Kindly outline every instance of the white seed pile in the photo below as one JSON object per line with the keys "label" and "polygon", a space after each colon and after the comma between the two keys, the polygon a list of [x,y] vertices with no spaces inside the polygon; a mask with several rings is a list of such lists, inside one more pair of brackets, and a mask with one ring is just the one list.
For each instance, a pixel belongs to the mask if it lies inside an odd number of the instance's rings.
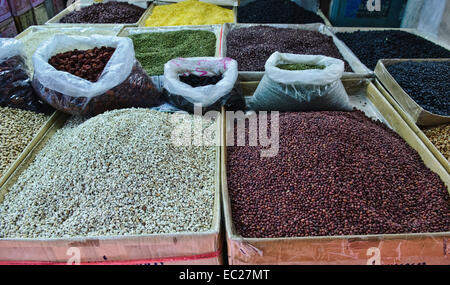
{"label": "white seed pile", "polygon": [[11,165],[19,156],[44,124],[49,117],[45,115],[23,110],[4,107],[0,107],[0,176],[4,175]]}
{"label": "white seed pile", "polygon": [[[79,119],[70,119],[47,143],[5,196],[4,202],[0,206],[0,238],[35,238],[128,235],[187,232],[197,232],[209,230],[212,226],[215,184],[216,150],[215,146],[177,146],[171,143],[171,133],[175,127],[170,114],[142,109],[125,109],[108,112],[83,122]],[[204,119],[203,128],[210,128],[214,122]],[[191,119],[192,115],[181,115]]]}

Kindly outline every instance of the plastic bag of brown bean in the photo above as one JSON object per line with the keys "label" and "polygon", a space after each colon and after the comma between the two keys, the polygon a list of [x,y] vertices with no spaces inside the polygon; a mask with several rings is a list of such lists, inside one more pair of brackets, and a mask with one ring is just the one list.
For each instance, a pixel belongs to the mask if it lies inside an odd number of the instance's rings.
{"label": "plastic bag of brown bean", "polygon": [[33,80],[33,86],[40,97],[46,102],[57,109],[73,115],[94,116],[109,110],[136,107],[153,107],[161,104],[161,93],[155,87],[149,77],[135,58],[132,41],[128,38],[113,37],[96,35],[87,37],[56,35],[40,47],[33,56],[33,62],[35,73]]}
{"label": "plastic bag of brown bean", "polygon": [[21,42],[14,39],[0,39],[0,107],[5,107],[16,108],[39,113],[50,113],[54,110],[50,106],[44,103],[36,94],[33,89],[30,78],[28,69],[25,62],[26,62],[23,45]]}
{"label": "plastic bag of brown bean", "polygon": [[348,96],[340,79],[344,71],[344,61],[337,59],[319,55],[302,55],[274,52],[265,63],[265,73],[254,94],[247,102],[247,107],[252,110],[267,111],[350,111],[352,108]]}
{"label": "plastic bag of brown bean", "polygon": [[195,110],[195,105],[201,107],[202,113],[212,110],[220,111],[222,106],[226,106],[227,110],[241,110],[245,108],[245,102],[237,81],[238,75],[238,67],[236,61],[230,58],[204,57],[195,57],[191,58],[179,58],[173,59],[167,62],[164,67],[164,79],[163,83],[164,89],[163,94],[164,100],[180,109],[193,113]]}

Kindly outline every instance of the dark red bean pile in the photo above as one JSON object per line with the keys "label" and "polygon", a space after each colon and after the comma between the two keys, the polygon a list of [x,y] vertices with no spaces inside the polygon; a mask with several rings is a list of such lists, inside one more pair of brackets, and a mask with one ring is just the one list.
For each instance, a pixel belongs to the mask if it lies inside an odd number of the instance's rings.
{"label": "dark red bean pile", "polygon": [[21,109],[41,113],[50,113],[54,111],[51,107],[43,102],[36,94],[33,89],[31,80],[27,72],[24,59],[20,56],[13,56],[0,63],[0,107],[7,107]]}
{"label": "dark red bean pile", "polygon": [[[256,26],[254,27],[233,29],[227,36],[227,56],[237,60],[240,71],[265,71],[264,65],[267,59],[276,51],[284,53],[302,54],[323,55],[340,59],[345,61],[333,41],[332,37],[314,31],[310,31],[295,29],[276,28],[267,26]],[[345,62],[346,71],[352,71],[347,62]]]}
{"label": "dark red bean pile", "polygon": [[307,10],[303,8],[291,1],[287,0],[259,0],[250,3],[244,6],[239,6],[237,16],[238,23],[282,23],[297,24],[320,23],[324,23],[323,19],[315,13]]}
{"label": "dark red bean pile", "polygon": [[145,9],[128,3],[122,2],[107,2],[105,3],[100,3],[81,8],[79,11],[75,11],[71,12],[63,17],[60,21],[62,23],[101,23],[99,24],[108,23],[134,23],[138,22],[140,18],[145,11]]}
{"label": "dark red bean pile", "polygon": [[419,62],[408,61],[386,67],[394,78],[411,98],[424,109],[433,113],[446,116],[450,116],[450,98],[448,94],[450,87],[450,82],[449,78],[450,70],[450,62]]}
{"label": "dark red bean pile", "polygon": [[179,77],[180,81],[189,85],[193,87],[198,87],[217,84],[221,79],[222,81],[222,75],[210,76],[199,76],[191,74],[187,76],[181,76]]}
{"label": "dark red bean pile", "polygon": [[450,51],[427,40],[410,33],[402,31],[390,31],[358,31],[350,33],[336,33],[337,37],[342,40],[369,69],[374,70],[379,59],[400,58],[410,59],[417,58],[450,58]]}
{"label": "dark red bean pile", "polygon": [[228,187],[231,203],[233,222],[239,234],[245,237],[261,238],[381,234],[444,232],[450,231],[450,196],[447,188],[437,175],[425,166],[418,154],[399,136],[380,122],[373,121],[359,111],[346,112],[327,111],[323,112],[280,113],[280,145],[279,154],[272,158],[259,157],[262,147],[241,146],[237,147],[228,147],[227,163]]}
{"label": "dark red bean pile", "polygon": [[98,48],[97,47],[87,50],[75,50],[57,54],[50,59],[49,62],[55,69],[68,72],[84,79],[94,82],[98,81],[107,63],[113,55],[115,48],[107,47]]}

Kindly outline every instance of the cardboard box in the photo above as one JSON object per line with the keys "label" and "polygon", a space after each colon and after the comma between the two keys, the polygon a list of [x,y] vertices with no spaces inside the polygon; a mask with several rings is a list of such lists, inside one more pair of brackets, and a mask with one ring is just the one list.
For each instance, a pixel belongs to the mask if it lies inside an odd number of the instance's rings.
{"label": "cardboard box", "polygon": [[[244,238],[237,233],[233,223],[227,182],[226,147],[222,147],[222,191],[228,252],[229,265],[271,264],[298,264],[328,265],[335,264],[364,265],[369,264],[450,264],[450,251],[447,243],[450,237],[450,232],[439,233],[372,235],[277,238]],[[351,103],[366,113],[370,117],[379,119],[400,135],[409,145],[417,151],[425,164],[441,178],[450,190],[450,175],[434,156],[431,152],[373,84],[366,80],[351,79],[343,81],[350,98]],[[257,86],[258,82],[242,83],[245,95],[252,95]],[[225,145],[226,139],[226,118],[223,118],[223,127],[222,144]]]}
{"label": "cardboard box", "polygon": [[33,12],[34,11],[30,10],[19,16],[14,17],[14,19],[18,32],[22,32],[23,31],[30,26],[35,25]]}
{"label": "cardboard box", "polygon": [[[42,265],[51,264],[66,264],[71,262],[74,252],[79,253],[81,264],[120,264],[124,265],[153,264],[163,265],[186,264],[193,265],[198,264],[219,265],[223,263],[222,254],[221,213],[220,182],[220,147],[216,147],[216,153],[215,196],[213,210],[213,221],[210,230],[204,232],[194,233],[189,232],[169,234],[158,234],[111,236],[42,239],[26,238],[0,238],[0,264],[16,264],[27,265],[38,264]],[[69,116],[62,113],[45,133],[45,134],[23,160],[0,188],[0,203],[11,186],[34,159],[39,151],[58,129],[62,127]],[[217,123],[218,133],[218,139],[220,139],[221,129],[220,119]]]}
{"label": "cardboard box", "polygon": [[[253,27],[256,26],[268,26],[278,28],[286,28],[320,32],[325,35],[332,37],[335,44],[342,56],[348,63],[353,70],[353,72],[344,72],[343,78],[369,78],[374,77],[373,72],[367,69],[361,68],[359,60],[353,55],[351,54],[349,49],[334,35],[328,27],[322,24],[251,24],[231,24],[227,23],[223,25],[223,32],[221,46],[222,56],[227,56],[227,36],[233,29]],[[239,73],[244,76],[253,80],[260,81],[264,74],[264,71],[240,71]]]}
{"label": "cardboard box", "polygon": [[38,6],[34,8],[33,7],[34,19],[35,17],[35,22],[37,25],[41,25],[45,24],[48,20],[48,16],[46,6],[45,8],[45,4],[42,4]]}

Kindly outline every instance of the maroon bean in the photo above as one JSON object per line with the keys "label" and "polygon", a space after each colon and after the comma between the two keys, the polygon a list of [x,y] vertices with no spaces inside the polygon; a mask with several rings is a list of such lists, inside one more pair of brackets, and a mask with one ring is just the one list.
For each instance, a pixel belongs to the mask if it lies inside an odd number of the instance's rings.
{"label": "maroon bean", "polygon": [[450,198],[447,188],[437,175],[425,166],[418,153],[413,149],[398,135],[380,122],[373,121],[359,111],[347,112],[325,111],[326,112],[281,113],[279,118],[280,132],[279,154],[271,158],[260,157],[261,146],[252,146],[228,147],[227,164],[228,189],[230,197],[233,221],[238,233],[245,237],[258,238],[353,235],[446,232],[450,231]]}

